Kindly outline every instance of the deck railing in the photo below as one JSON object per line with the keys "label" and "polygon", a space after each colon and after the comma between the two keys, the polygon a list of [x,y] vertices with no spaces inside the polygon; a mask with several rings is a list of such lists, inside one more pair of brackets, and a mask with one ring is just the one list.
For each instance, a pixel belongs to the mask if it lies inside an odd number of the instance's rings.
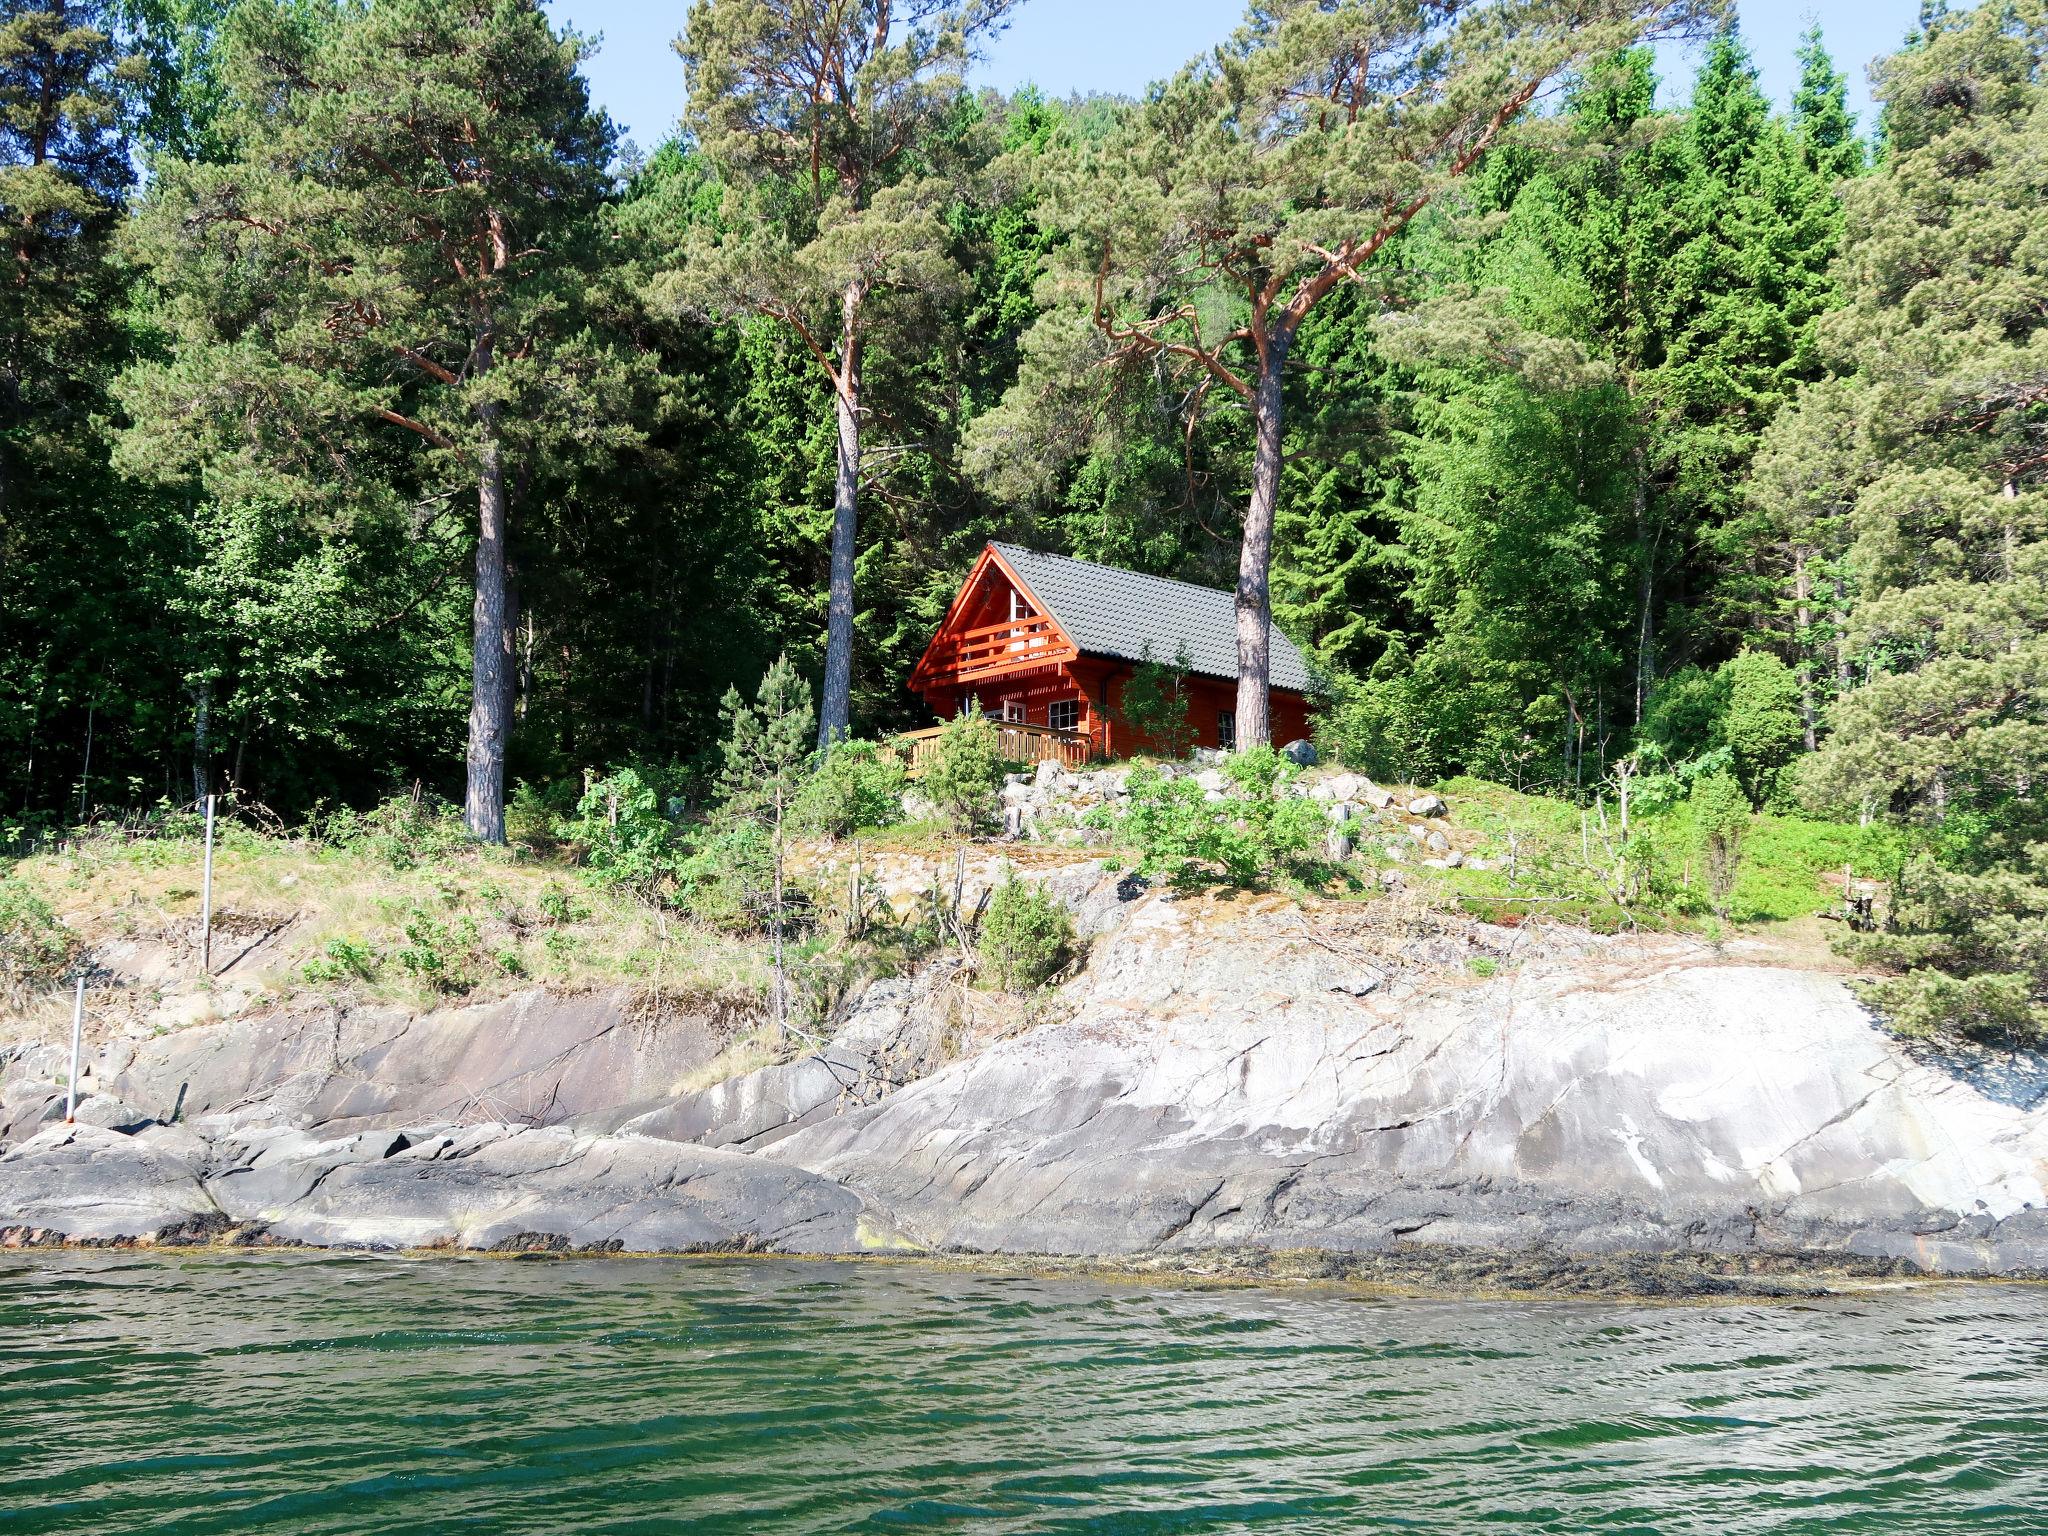
{"label": "deck railing", "polygon": [[[1009,760],[1030,763],[1052,760],[1074,768],[1084,766],[1093,754],[1093,743],[1085,733],[1019,723],[997,721],[999,752]],[[935,758],[944,726],[905,733],[900,739],[906,744],[908,753],[907,771],[915,778]]]}
{"label": "deck railing", "polygon": [[934,650],[927,663],[936,671],[948,673],[955,682],[1071,657],[1072,649],[1047,617],[1025,617],[962,631]]}

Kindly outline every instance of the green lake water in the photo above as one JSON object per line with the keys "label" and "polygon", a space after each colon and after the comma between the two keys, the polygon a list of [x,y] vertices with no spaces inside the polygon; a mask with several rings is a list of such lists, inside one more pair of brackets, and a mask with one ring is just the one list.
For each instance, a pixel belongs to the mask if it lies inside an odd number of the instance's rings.
{"label": "green lake water", "polygon": [[0,1532],[157,1533],[732,1533],[737,1536],[851,1532],[1099,1533],[1473,1531],[2048,1533],[2048,1288],[1946,1286],[1805,1304],[1713,1307],[1389,1300],[1327,1292],[1175,1290],[1037,1277],[794,1261],[525,1261],[117,1254],[0,1256]]}

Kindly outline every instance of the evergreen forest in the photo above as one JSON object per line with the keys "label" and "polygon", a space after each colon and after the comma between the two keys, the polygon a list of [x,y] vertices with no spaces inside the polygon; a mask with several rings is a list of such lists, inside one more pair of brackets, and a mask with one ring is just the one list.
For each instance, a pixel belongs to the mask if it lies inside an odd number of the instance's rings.
{"label": "evergreen forest", "polygon": [[[1892,892],[1884,930],[1859,938],[1899,1019],[1996,1035],[2048,1025],[2048,1016],[2048,248],[2048,0],[1935,4],[1872,73],[1876,119],[1851,118],[1844,67],[1809,30],[1787,110],[1766,97],[1734,7],[1711,0],[1254,0],[1230,37],[1187,37],[1188,67],[1135,100],[976,89],[972,61],[1025,0],[693,0],[675,48],[679,136],[642,154],[594,106],[582,69],[592,46],[529,0],[4,0],[0,88],[0,850],[24,854],[89,823],[138,825],[222,795],[248,820],[295,828],[404,795],[445,799],[475,841],[499,843],[628,769],[656,812],[687,824],[725,794],[732,722],[772,672],[782,764],[931,724],[904,682],[983,543],[996,538],[1237,593],[1240,740],[1264,738],[1265,614],[1313,661],[1319,753],[1391,784],[1480,781],[1570,807],[1794,818],[1853,830]],[[1677,106],[1655,66],[1661,40],[1697,40],[1703,64]]]}

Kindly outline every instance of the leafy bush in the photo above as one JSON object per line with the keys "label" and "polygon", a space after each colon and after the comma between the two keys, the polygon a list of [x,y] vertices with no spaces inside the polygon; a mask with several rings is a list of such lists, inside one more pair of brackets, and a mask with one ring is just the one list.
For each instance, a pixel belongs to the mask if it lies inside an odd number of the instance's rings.
{"label": "leafy bush", "polygon": [[474,920],[464,915],[452,923],[444,922],[423,907],[414,907],[407,915],[403,929],[406,942],[392,955],[402,969],[443,993],[458,994],[471,990],[475,983],[474,972],[479,933]]}
{"label": "leafy bush", "polygon": [[71,936],[46,903],[24,884],[10,876],[0,876],[0,996],[18,1002],[35,985],[56,979],[71,952]]}
{"label": "leafy bush", "polygon": [[891,826],[902,820],[902,799],[906,778],[901,754],[870,741],[843,740],[829,749],[815,774],[798,790],[792,818],[803,828],[837,839],[864,828]]}
{"label": "leafy bush", "polygon": [[1730,679],[1722,672],[1710,672],[1697,666],[1684,666],[1660,681],[1647,702],[1636,740],[1652,749],[1655,760],[1676,764],[1688,762],[1725,746],[1723,727]]}
{"label": "leafy bush", "polygon": [[935,751],[918,785],[960,836],[971,836],[992,818],[1007,765],[1000,751],[1000,733],[995,723],[972,710],[947,722],[938,738]]}
{"label": "leafy bush", "polygon": [[1018,881],[1012,872],[995,888],[981,923],[976,946],[994,984],[1004,991],[1028,990],[1043,985],[1060,969],[1072,952],[1075,936],[1071,919],[1065,908],[1039,886]]}
{"label": "leafy bush", "polygon": [[659,808],[656,792],[634,770],[627,767],[593,783],[578,803],[576,820],[563,825],[561,834],[585,850],[588,867],[595,879],[607,884],[623,886],[651,899],[672,870],[673,828]]}
{"label": "leafy bush", "polygon": [[1123,722],[1162,756],[1176,760],[1187,756],[1196,740],[1186,682],[1193,660],[1184,642],[1170,664],[1155,660],[1147,644],[1131,676],[1124,683],[1119,696],[1118,713]]}
{"label": "leafy bush", "polygon": [[379,957],[374,946],[361,941],[345,938],[334,938],[327,943],[322,954],[304,965],[303,974],[307,981],[317,983],[369,980],[374,975]]}
{"label": "leafy bush", "polygon": [[691,917],[714,928],[735,933],[758,931],[771,914],[774,867],[772,833],[754,819],[720,812],[712,817],[700,830],[687,852],[675,865],[675,900]]}
{"label": "leafy bush", "polygon": [[364,813],[345,808],[329,813],[318,825],[319,836],[331,845],[377,858],[399,871],[439,861],[458,851],[475,847],[463,824],[459,807],[437,796],[419,791],[393,797]]}
{"label": "leafy bush", "polygon": [[1220,878],[1239,887],[1262,886],[1281,874],[1306,872],[1323,840],[1326,822],[1317,803],[1280,792],[1295,774],[1295,767],[1270,746],[1261,746],[1230,756],[1222,767],[1230,788],[1213,802],[1195,776],[1167,777],[1152,769],[1135,770],[1129,783],[1130,801],[1120,826],[1141,853],[1138,869],[1185,887]]}
{"label": "leafy bush", "polygon": [[1722,731],[1737,776],[1752,805],[1759,808],[1777,799],[1781,774],[1803,745],[1804,732],[1800,711],[1797,676],[1776,656],[1747,650],[1720,667],[1718,675],[1726,680],[1726,705]]}
{"label": "leafy bush", "polygon": [[1706,776],[1694,786],[1691,802],[1714,913],[1726,921],[1740,869],[1742,848],[1753,815],[1748,797],[1734,776],[1724,772]]}

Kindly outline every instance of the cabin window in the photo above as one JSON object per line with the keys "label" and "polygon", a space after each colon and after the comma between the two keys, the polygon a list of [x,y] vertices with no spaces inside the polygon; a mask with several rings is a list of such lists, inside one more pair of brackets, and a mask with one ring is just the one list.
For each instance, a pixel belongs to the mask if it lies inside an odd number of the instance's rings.
{"label": "cabin window", "polygon": [[1217,740],[1219,748],[1226,750],[1235,750],[1235,715],[1233,710],[1218,711],[1217,720]]}
{"label": "cabin window", "polygon": [[1027,616],[1027,610],[1020,592],[1012,586],[1008,594],[1008,617],[1011,622],[1015,622]]}
{"label": "cabin window", "polygon": [[1054,700],[1048,707],[1048,724],[1053,730],[1070,731],[1078,729],[1079,707],[1079,700],[1075,699]]}
{"label": "cabin window", "polygon": [[1006,723],[1024,724],[1026,717],[1026,708],[1023,698],[1014,696],[1006,698],[1002,701],[1002,720]]}

